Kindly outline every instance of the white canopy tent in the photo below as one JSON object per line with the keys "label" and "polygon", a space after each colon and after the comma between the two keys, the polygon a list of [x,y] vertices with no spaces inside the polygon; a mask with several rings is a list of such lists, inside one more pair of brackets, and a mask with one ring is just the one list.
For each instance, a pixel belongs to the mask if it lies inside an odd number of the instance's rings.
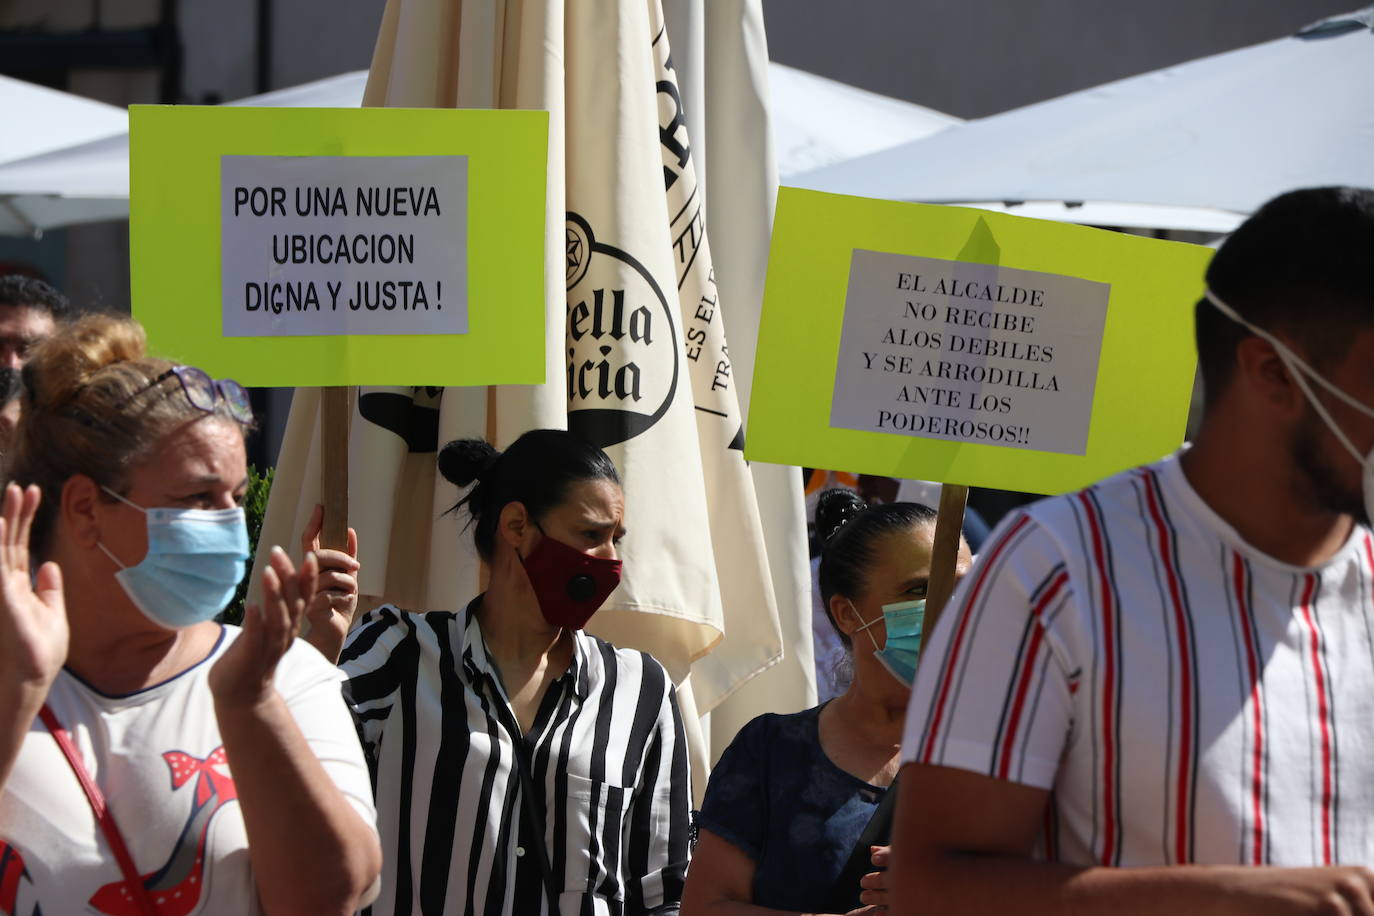
{"label": "white canopy tent", "polygon": [[[121,135],[127,132],[127,114],[118,107],[0,75],[0,108],[11,128],[0,134],[0,164],[40,157],[55,151],[107,137]],[[52,216],[51,209],[43,200],[12,200],[0,192],[0,234],[29,234],[42,228]]]}
{"label": "white canopy tent", "polygon": [[1294,187],[1337,184],[1374,185],[1374,6],[1311,25],[1293,36],[1189,62],[956,126],[931,137],[798,176],[792,183],[802,187],[869,197],[944,203],[991,202],[997,209],[1093,224],[1227,231],[1269,198]]}
{"label": "white canopy tent", "polygon": [[0,105],[9,128],[0,135],[0,164],[41,154],[88,141],[125,132],[128,127],[124,111],[118,107],[9,77],[0,76]]}
{"label": "white canopy tent", "polygon": [[[117,117],[117,127],[98,138],[49,149],[22,159],[0,162],[0,211],[22,212],[23,222],[0,222],[0,233],[29,234],[65,225],[128,217],[128,112],[106,105]],[[227,103],[234,105],[313,107],[358,107],[368,71],[358,71]]]}
{"label": "white canopy tent", "polygon": [[[127,114],[119,109],[70,96],[77,101],[103,109],[100,132],[55,143],[5,159],[6,140],[0,140],[0,234],[28,234],[75,223],[124,218],[128,216],[128,149]],[[784,180],[795,174],[926,136],[961,122],[956,118],[775,63],[769,66],[780,174]],[[281,107],[357,107],[361,102],[368,71],[360,70],[227,103],[231,105]],[[73,118],[95,118],[89,112],[77,112]]]}
{"label": "white canopy tent", "polygon": [[871,92],[772,61],[769,70],[772,123],[779,176],[784,183],[805,172],[920,139],[964,122],[960,119],[935,110]]}

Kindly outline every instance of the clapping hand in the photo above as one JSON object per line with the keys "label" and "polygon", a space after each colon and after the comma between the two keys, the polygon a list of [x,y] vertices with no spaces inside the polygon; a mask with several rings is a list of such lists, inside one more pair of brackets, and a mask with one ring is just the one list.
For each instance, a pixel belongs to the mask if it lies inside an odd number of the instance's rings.
{"label": "clapping hand", "polygon": [[262,574],[262,602],[246,605],[241,635],[226,650],[210,671],[209,683],[217,703],[252,706],[271,696],[276,667],[296,637],[307,606],[314,594],[318,568],[314,555],[308,555],[298,571],[282,548],[272,547],[269,564]]}
{"label": "clapping hand", "polygon": [[60,568],[53,562],[45,562],[34,576],[31,570],[29,544],[32,525],[41,497],[38,487],[32,485],[24,489],[12,483],[6,486],[0,516],[0,665],[4,672],[4,686],[12,692],[4,699],[29,700],[35,713],[68,655],[69,633]]}

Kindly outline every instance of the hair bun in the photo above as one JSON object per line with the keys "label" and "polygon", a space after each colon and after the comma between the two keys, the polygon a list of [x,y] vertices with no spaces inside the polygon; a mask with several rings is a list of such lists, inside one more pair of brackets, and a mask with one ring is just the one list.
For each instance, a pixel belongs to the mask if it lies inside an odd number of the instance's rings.
{"label": "hair bun", "polygon": [[141,325],[128,319],[106,314],[91,314],[83,317],[42,343],[24,368],[23,379],[37,408],[56,408],[65,403],[100,370],[112,364],[143,359],[146,354],[146,336]]}
{"label": "hair bun", "polygon": [[444,445],[438,455],[437,464],[440,474],[447,480],[459,487],[467,487],[486,473],[495,463],[501,454],[494,446],[482,439],[461,439],[451,441]]}
{"label": "hair bun", "polygon": [[817,537],[823,543],[833,537],[848,522],[866,508],[866,503],[855,491],[841,488],[833,488],[822,491],[818,500],[815,520]]}

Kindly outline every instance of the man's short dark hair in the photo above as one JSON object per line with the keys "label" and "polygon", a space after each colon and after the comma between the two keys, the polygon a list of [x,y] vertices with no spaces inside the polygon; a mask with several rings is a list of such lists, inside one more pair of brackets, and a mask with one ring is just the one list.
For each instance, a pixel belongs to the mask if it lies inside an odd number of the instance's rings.
{"label": "man's short dark hair", "polygon": [[[1374,190],[1344,187],[1325,187],[1291,191],[1264,204],[1223,243],[1206,272],[1206,283],[1215,295],[1256,326],[1285,336],[1304,348],[1314,369],[1320,372],[1342,359],[1356,329],[1374,325]],[[1206,398],[1209,404],[1227,386],[1234,368],[1236,347],[1250,333],[1203,300],[1196,305],[1196,342]]]}
{"label": "man's short dark hair", "polygon": [[70,317],[72,308],[66,296],[45,281],[20,274],[0,275],[0,306],[17,306],[34,308],[48,313],[55,321],[60,322]]}

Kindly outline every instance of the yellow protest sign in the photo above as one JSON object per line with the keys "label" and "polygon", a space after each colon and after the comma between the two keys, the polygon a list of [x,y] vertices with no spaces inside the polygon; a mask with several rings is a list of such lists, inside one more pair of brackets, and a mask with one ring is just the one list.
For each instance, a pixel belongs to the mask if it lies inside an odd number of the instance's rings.
{"label": "yellow protest sign", "polygon": [[130,108],[130,245],[133,312],[147,328],[154,351],[251,385],[453,385],[537,383],[544,381],[544,262],[547,119],[546,112],[424,109],[337,109],[135,106]]}
{"label": "yellow protest sign", "polygon": [[964,208],[892,202],[781,188],[777,205],[746,442],[748,459],[1040,493],[1064,492],[1167,453],[1182,441],[1195,367],[1191,314],[1211,251],[1204,247]]}

